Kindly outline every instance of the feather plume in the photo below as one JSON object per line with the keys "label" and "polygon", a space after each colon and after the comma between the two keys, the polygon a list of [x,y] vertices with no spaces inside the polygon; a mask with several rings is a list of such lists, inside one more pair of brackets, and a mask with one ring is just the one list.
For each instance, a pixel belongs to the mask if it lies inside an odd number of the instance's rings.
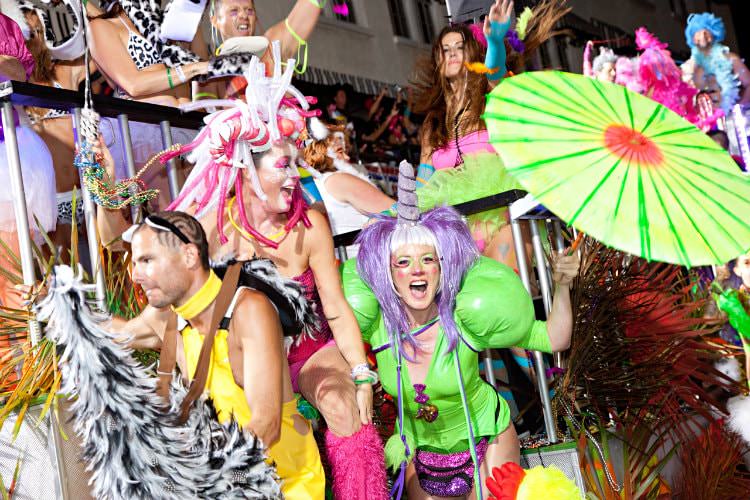
{"label": "feather plume", "polygon": [[750,396],[736,396],[727,401],[727,407],[730,415],[727,424],[729,428],[743,438],[746,443],[750,446]]}
{"label": "feather plume", "polygon": [[175,385],[169,409],[155,392],[156,380],[148,376],[146,370],[133,359],[131,350],[124,347],[100,326],[109,317],[90,309],[86,302],[86,293],[92,289],[82,281],[81,274],[66,266],[57,266],[48,295],[36,308],[39,320],[48,322],[44,333],[58,346],[63,383],[60,391],[74,397],[71,408],[75,416],[74,429],[82,438],[84,459],[91,471],[94,497],[106,499],[156,499],[211,498],[234,499],[256,498],[273,499],[281,498],[280,486],[274,468],[266,463],[262,444],[250,434],[242,432],[235,421],[220,426],[210,404],[204,399],[196,403],[185,426],[176,425],[176,416],[186,390]]}
{"label": "feather plume", "polygon": [[533,12],[530,7],[527,6],[518,17],[516,21],[516,25],[515,30],[517,32],[519,40],[524,40],[526,36],[527,26],[533,15]]}

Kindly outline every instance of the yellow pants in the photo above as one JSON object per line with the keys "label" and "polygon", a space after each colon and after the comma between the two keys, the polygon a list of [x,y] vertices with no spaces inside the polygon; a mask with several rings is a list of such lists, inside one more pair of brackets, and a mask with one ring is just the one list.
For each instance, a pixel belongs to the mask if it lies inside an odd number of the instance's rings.
{"label": "yellow pants", "polygon": [[[297,412],[297,400],[292,400],[282,405],[281,439],[269,448],[269,459],[275,463],[279,477],[282,479],[282,492],[287,500],[312,500],[325,499],[325,477],[317,446],[310,423]],[[293,415],[306,426],[307,432],[303,435],[298,432],[294,425]]]}

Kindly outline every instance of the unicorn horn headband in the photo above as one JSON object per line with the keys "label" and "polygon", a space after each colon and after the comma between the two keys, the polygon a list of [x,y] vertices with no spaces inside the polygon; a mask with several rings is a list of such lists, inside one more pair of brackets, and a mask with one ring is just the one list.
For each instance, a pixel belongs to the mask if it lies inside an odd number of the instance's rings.
{"label": "unicorn horn headband", "polygon": [[418,200],[416,192],[416,177],[413,165],[406,161],[402,161],[399,166],[397,214],[397,220],[399,225],[416,225],[419,221],[420,212],[418,206]]}

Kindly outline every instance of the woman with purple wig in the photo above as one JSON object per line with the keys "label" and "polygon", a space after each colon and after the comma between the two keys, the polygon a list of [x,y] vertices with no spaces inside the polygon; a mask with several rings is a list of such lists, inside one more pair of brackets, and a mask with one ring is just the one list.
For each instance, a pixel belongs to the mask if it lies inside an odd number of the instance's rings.
{"label": "woman with purple wig", "polygon": [[482,491],[476,487],[492,468],[509,461],[519,463],[519,441],[510,420],[508,405],[479,375],[477,353],[485,349],[515,346],[547,352],[563,351],[569,344],[572,327],[569,287],[579,268],[577,256],[555,257],[553,278],[556,283],[553,308],[548,322],[535,321],[532,301],[511,267],[481,256],[462,217],[452,208],[441,207],[419,215],[413,166],[403,162],[400,169],[398,217],[378,216],[377,221],[363,230],[357,241],[361,246],[356,262],[349,260],[343,268],[344,292],[358,320],[365,341],[374,347],[383,388],[398,401],[398,426],[386,447],[386,462],[401,471],[392,493],[399,498],[406,488],[409,499],[452,497],[482,498]]}

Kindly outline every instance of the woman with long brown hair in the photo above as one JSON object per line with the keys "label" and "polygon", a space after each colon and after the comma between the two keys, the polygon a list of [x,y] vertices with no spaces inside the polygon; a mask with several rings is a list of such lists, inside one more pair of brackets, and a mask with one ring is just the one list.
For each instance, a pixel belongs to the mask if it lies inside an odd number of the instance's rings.
{"label": "woman with long brown hair", "polygon": [[[424,210],[444,203],[454,204],[487,196],[518,187],[515,181],[507,175],[494,148],[489,142],[483,116],[487,94],[505,77],[523,70],[527,57],[554,33],[554,25],[570,10],[564,7],[564,0],[546,0],[520,16],[515,30],[510,30],[513,2],[509,0],[495,0],[482,26],[448,25],[434,41],[430,58],[418,65],[415,82],[416,94],[415,112],[426,114],[421,134],[421,163],[418,175],[420,182],[430,182],[420,190],[420,207]],[[504,208],[473,215],[469,221],[473,236],[483,254],[514,267],[517,263]]]}

